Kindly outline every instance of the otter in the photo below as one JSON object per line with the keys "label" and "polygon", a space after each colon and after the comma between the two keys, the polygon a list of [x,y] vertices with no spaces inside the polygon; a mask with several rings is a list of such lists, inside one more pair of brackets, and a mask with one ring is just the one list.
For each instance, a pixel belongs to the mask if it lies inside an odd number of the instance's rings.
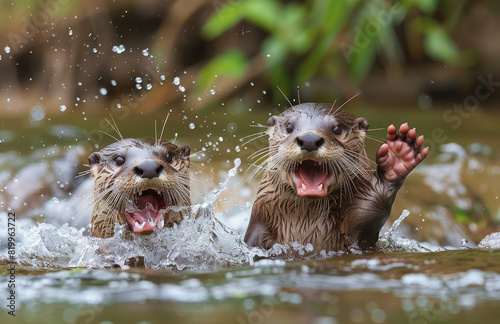
{"label": "otter", "polygon": [[323,250],[332,251],[347,250],[354,245],[364,250],[373,248],[378,240],[380,230],[387,220],[397,193],[406,177],[428,154],[429,148],[421,149],[424,141],[423,136],[417,137],[415,129],[410,130],[408,124],[401,125],[398,133],[395,126],[390,125],[387,130],[387,142],[381,146],[376,155],[376,170],[372,166],[364,146],[369,123],[366,119],[355,117],[352,113],[331,104],[304,103],[294,106],[268,119],[269,155],[262,168],[264,172],[252,210],[249,224],[244,239],[248,245],[269,249],[276,243],[285,244],[296,242],[304,244],[312,243],[315,252]]}
{"label": "otter", "polygon": [[92,237],[107,238],[113,236],[115,223],[126,224],[130,234],[150,234],[154,230],[180,223],[183,214],[177,211],[169,210],[169,206],[190,206],[189,160],[190,150],[188,146],[178,146],[172,143],[156,141],[152,143],[136,139],[122,139],[89,156],[90,170],[94,179],[93,208],[89,232]]}

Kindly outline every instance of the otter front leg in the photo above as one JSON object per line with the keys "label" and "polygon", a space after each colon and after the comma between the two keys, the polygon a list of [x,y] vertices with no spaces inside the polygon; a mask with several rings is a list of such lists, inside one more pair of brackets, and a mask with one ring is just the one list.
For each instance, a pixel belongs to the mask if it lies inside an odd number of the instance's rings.
{"label": "otter front leg", "polygon": [[251,247],[257,246],[261,248],[268,249],[272,247],[276,242],[276,237],[271,237],[269,228],[265,224],[265,219],[269,216],[265,208],[256,208],[261,205],[256,202],[252,210],[250,221],[247,229],[245,235],[244,240],[247,245]]}
{"label": "otter front leg", "polygon": [[346,220],[349,235],[354,243],[363,248],[373,247],[377,241],[380,230],[387,220],[397,193],[407,175],[427,156],[429,149],[427,148],[421,150],[424,140],[423,136],[417,137],[415,128],[411,130],[406,123],[400,126],[399,133],[397,133],[396,127],[392,125],[388,127],[387,136],[388,142],[382,145],[377,154],[376,160],[377,164],[377,171],[371,180],[372,184],[371,188],[366,192],[358,192],[348,209]]}

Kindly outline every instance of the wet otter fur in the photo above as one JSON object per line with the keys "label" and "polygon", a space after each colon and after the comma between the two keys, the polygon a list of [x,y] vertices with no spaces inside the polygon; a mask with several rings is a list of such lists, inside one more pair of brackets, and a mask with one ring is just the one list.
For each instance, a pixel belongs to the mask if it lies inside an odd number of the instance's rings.
{"label": "wet otter fur", "polygon": [[369,124],[365,118],[356,118],[352,113],[329,104],[304,103],[291,107],[279,115],[268,119],[269,156],[262,166],[264,172],[252,210],[250,222],[245,237],[247,245],[270,249],[275,243],[285,244],[296,242],[303,244],[311,243],[316,251],[326,250],[331,251],[346,250],[354,244],[363,249],[373,248],[378,239],[379,232],[389,216],[396,194],[408,173],[427,156],[428,148],[422,149],[423,135],[417,138],[415,129],[410,130],[407,124],[402,124],[398,133],[393,125],[389,126],[387,135],[388,143],[382,145],[377,154],[375,170],[367,156],[364,145]]}
{"label": "wet otter fur", "polygon": [[167,209],[171,206],[191,206],[190,193],[189,170],[189,162],[190,149],[186,146],[178,146],[167,141],[150,143],[136,139],[122,139],[89,156],[90,170],[94,179],[93,208],[90,226],[90,235],[95,237],[106,238],[113,236],[115,224],[128,224],[128,229],[131,234],[150,234],[155,229],[172,226],[179,223],[183,218],[180,212]]}

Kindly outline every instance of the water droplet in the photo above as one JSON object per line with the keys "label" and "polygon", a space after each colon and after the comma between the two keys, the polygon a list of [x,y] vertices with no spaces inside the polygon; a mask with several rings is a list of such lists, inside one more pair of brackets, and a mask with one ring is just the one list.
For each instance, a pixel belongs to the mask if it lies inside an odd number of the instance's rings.
{"label": "water droplet", "polygon": [[147,84],[146,88],[148,89],[146,90],[151,90],[152,88],[152,84]]}
{"label": "water droplet", "polygon": [[43,120],[45,116],[45,112],[42,106],[37,106],[39,105],[32,107],[30,114],[32,120],[35,121],[39,121]]}
{"label": "water droplet", "polygon": [[119,110],[120,109],[122,108],[122,105],[119,103],[117,103],[116,106]]}
{"label": "water droplet", "polygon": [[7,54],[10,53],[11,50],[9,46],[5,46],[4,49],[4,50]]}
{"label": "water droplet", "polygon": [[195,124],[194,123],[190,123],[189,126],[190,129],[194,129],[195,128]]}
{"label": "water droplet", "polygon": [[117,84],[116,80],[112,79],[111,81],[111,85],[114,86],[118,85]]}
{"label": "water droplet", "polygon": [[160,78],[161,80],[165,81],[166,79],[165,75],[161,75]]}
{"label": "water droplet", "polygon": [[142,83],[142,78],[140,77],[136,77],[135,80],[136,83]]}
{"label": "water droplet", "polygon": [[107,89],[103,88],[99,88],[101,89],[99,90],[101,95],[105,96],[106,94],[107,96]]}
{"label": "water droplet", "polygon": [[179,77],[175,77],[173,81],[173,84],[176,85],[180,85],[180,78]]}
{"label": "water droplet", "polygon": [[215,95],[215,90],[211,89],[210,92],[211,95]]}
{"label": "water droplet", "polygon": [[122,44],[118,46],[116,46],[116,45],[112,47],[112,51],[118,54],[120,54],[124,52],[125,50],[125,48],[123,44]]}
{"label": "water droplet", "polygon": [[61,112],[62,112],[66,111],[67,107],[64,105],[60,105],[60,107],[59,107]]}
{"label": "water droplet", "polygon": [[219,137],[219,141],[222,142],[223,142],[224,138],[223,140],[223,137]]}
{"label": "water droplet", "polygon": [[96,53],[98,52],[97,48],[93,48],[93,52]]}
{"label": "water droplet", "polygon": [[143,89],[142,88],[141,84],[138,83],[134,86],[139,90]]}
{"label": "water droplet", "polygon": [[147,48],[143,50],[142,53],[143,56],[148,56],[149,55],[148,50]]}
{"label": "water droplet", "polygon": [[185,92],[185,87],[181,86],[179,86],[179,91],[184,92]]}
{"label": "water droplet", "polygon": [[236,152],[240,152],[241,148],[240,150],[240,146],[236,146],[235,149]]}

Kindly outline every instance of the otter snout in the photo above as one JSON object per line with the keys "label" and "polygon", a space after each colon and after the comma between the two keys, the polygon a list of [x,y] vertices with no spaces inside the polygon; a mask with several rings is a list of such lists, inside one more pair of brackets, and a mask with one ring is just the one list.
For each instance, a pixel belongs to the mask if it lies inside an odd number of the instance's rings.
{"label": "otter snout", "polygon": [[325,142],[324,138],[321,137],[312,132],[308,132],[298,137],[297,137],[296,141],[300,148],[309,152],[315,151],[319,149],[324,143]]}
{"label": "otter snout", "polygon": [[134,168],[135,172],[135,173],[142,178],[146,178],[151,179],[155,178],[159,176],[163,169],[163,166],[157,163],[152,160],[147,160]]}

